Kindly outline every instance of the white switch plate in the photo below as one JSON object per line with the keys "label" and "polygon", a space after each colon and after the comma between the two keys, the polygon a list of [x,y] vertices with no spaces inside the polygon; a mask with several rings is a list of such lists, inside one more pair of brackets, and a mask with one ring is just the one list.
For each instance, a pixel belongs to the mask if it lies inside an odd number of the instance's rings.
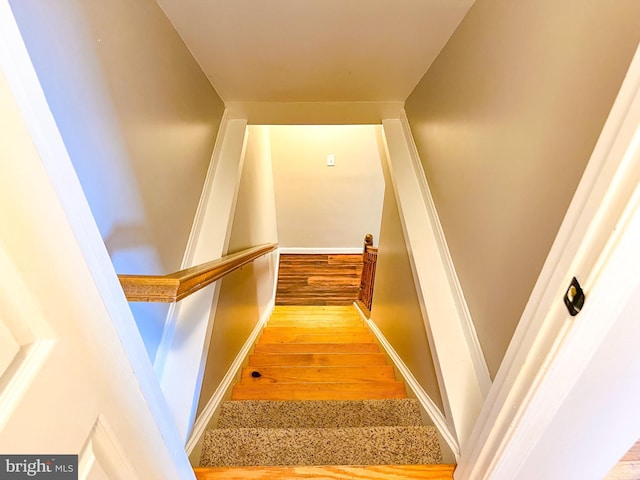
{"label": "white switch plate", "polygon": [[336,155],[334,154],[328,154],[327,157],[327,166],[335,166],[335,159]]}

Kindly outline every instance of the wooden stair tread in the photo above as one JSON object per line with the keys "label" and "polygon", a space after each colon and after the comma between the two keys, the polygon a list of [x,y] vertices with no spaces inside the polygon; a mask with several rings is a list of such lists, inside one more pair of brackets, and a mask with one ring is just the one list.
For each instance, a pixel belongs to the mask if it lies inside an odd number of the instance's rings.
{"label": "wooden stair tread", "polygon": [[286,306],[276,305],[274,308],[274,313],[307,313],[311,312],[316,313],[347,312],[354,312],[354,308],[352,305],[346,306],[320,306],[314,305]]}
{"label": "wooden stair tread", "polygon": [[395,382],[363,383],[308,383],[268,384],[252,385],[240,383],[234,386],[232,392],[232,400],[354,400],[373,399],[406,398],[404,382],[393,381]]}
{"label": "wooden stair tread", "polygon": [[363,322],[359,315],[348,315],[336,313],[337,314],[328,314],[324,315],[320,314],[281,314],[273,315],[269,320],[270,325],[280,322],[301,322],[320,323],[335,322],[333,321],[342,322],[354,322],[359,324],[363,324]]}
{"label": "wooden stair tread", "polygon": [[[335,310],[327,310],[323,311],[319,310],[297,310],[299,306],[288,305],[286,306],[275,307],[271,315],[274,318],[291,318],[298,317],[303,318],[307,317],[312,319],[327,318],[348,318],[350,319],[361,318],[360,313],[354,306],[334,306],[314,307],[314,308],[337,309]],[[286,309],[291,309],[289,310],[277,310],[277,308]]]}
{"label": "wooden stair tread", "polygon": [[351,318],[357,318],[360,314],[351,306],[335,306],[313,307],[287,306],[276,306],[272,314],[274,317],[291,316],[300,316],[319,317],[323,316],[330,317],[343,316]]}
{"label": "wooden stair tread", "polygon": [[297,327],[330,328],[336,329],[339,328],[353,328],[357,327],[363,329],[365,328],[364,323],[361,319],[357,318],[352,319],[339,317],[333,318],[322,317],[318,318],[298,317],[289,316],[285,317],[273,318],[269,320],[267,328],[275,327],[284,328],[282,327],[291,328]]}
{"label": "wooden stair tread", "polygon": [[216,467],[194,468],[197,480],[223,480],[238,479],[285,480],[308,479],[345,480],[357,478],[367,479],[404,480],[416,479],[435,480],[452,480],[455,465],[374,465],[370,466],[304,466],[282,467]]}
{"label": "wooden stair tread", "polygon": [[287,316],[291,315],[312,316],[335,316],[342,315],[352,317],[356,317],[360,314],[352,305],[348,306],[339,306],[305,307],[297,305],[299,306],[276,306],[272,312],[274,316]]}
{"label": "wooden stair tread", "polygon": [[[388,365],[364,368],[356,367],[306,367],[272,366],[249,368],[242,368],[241,380],[242,384],[307,383],[315,383],[319,382],[328,383],[385,382],[395,382],[395,375],[392,367]],[[252,377],[252,372],[259,372],[261,376],[257,378]]]}
{"label": "wooden stair tread", "polygon": [[326,326],[303,325],[297,326],[273,326],[269,325],[263,330],[263,335],[267,334],[275,336],[288,335],[292,334],[296,335],[313,334],[330,334],[334,333],[343,334],[350,334],[369,333],[368,329],[362,325],[340,327],[328,325]]}
{"label": "wooden stair tread", "polygon": [[[339,307],[314,306],[292,307],[278,306],[255,344],[252,352],[247,358],[248,365],[242,369],[239,382],[232,387],[231,400],[238,404],[251,404],[251,400],[259,401],[261,405],[270,400],[275,404],[295,401],[344,400],[374,400],[407,399],[405,383],[395,379],[395,372],[365,322],[356,314],[353,306]],[[298,478],[347,479],[357,478],[402,479],[422,478],[436,480],[453,480],[454,465],[393,465],[343,466],[351,461],[352,455],[341,457],[348,448],[340,448],[329,457],[318,460],[316,447],[311,448],[311,457],[299,462],[295,454],[287,451],[287,462],[281,462],[279,455],[284,455],[280,443],[295,445],[295,452],[300,453],[300,445],[307,445],[318,436],[314,422],[304,442],[273,441],[279,445],[274,457],[256,458],[253,452],[249,460],[220,451],[203,464],[218,465],[275,465],[281,463],[323,463],[327,466],[219,467],[194,469],[199,480],[206,480],[236,478],[294,479]],[[398,449],[404,456],[381,459],[376,453],[375,458],[378,462],[395,463],[432,462],[424,456],[417,460],[406,458],[407,448]],[[234,433],[240,442],[247,440],[254,446],[257,438],[265,438],[266,432],[246,432]],[[376,463],[367,457],[359,457],[362,440],[355,441],[349,438],[348,446],[358,445],[354,452],[355,464]],[[227,445],[231,434],[227,432],[218,433],[221,444]],[[373,444],[383,444],[386,453],[391,436]],[[303,434],[293,427],[295,435]],[[256,371],[261,375],[256,378],[252,376]],[[256,412],[250,412],[252,421]],[[412,432],[410,444],[415,440]],[[269,435],[265,442],[272,441]]]}
{"label": "wooden stair tread", "polygon": [[267,343],[255,343],[253,353],[279,353],[283,354],[290,353],[380,353],[380,347],[374,343],[326,343],[319,344],[309,343],[281,343],[277,344]]}
{"label": "wooden stair tread", "polygon": [[335,333],[315,334],[311,333],[307,334],[283,334],[277,335],[271,334],[266,328],[258,340],[258,343],[373,343],[373,336],[369,333],[351,333],[343,334]]}
{"label": "wooden stair tread", "polygon": [[350,323],[356,323],[360,325],[364,325],[362,318],[358,315],[330,314],[325,315],[317,314],[280,314],[274,315],[269,319],[269,325],[274,325],[280,322],[290,322],[316,324],[339,322]]}
{"label": "wooden stair tread", "polygon": [[301,353],[281,354],[262,353],[249,355],[249,366],[337,366],[355,366],[364,367],[378,365],[386,365],[386,359],[383,353],[350,353],[346,354],[338,353]]}

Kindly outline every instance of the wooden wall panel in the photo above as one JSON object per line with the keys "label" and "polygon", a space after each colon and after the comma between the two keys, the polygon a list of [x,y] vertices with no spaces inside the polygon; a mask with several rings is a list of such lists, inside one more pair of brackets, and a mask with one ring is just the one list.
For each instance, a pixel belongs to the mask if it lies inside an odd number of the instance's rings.
{"label": "wooden wall panel", "polygon": [[357,300],[362,268],[362,255],[331,254],[327,255],[316,254],[312,255],[281,254],[276,297],[276,305],[349,305]]}

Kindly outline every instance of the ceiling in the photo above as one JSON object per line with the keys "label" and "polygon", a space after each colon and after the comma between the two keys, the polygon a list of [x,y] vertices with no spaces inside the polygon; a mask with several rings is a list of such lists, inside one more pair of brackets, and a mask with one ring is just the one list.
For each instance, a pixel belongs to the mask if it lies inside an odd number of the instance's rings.
{"label": "ceiling", "polygon": [[226,102],[365,102],[404,101],[435,58],[475,0],[157,0],[221,97]]}

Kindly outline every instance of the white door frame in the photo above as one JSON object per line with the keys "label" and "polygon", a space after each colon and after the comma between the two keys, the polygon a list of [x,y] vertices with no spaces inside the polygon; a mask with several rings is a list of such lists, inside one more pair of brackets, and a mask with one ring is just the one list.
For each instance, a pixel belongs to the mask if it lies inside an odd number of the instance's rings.
{"label": "white door frame", "polygon": [[[48,324],[61,326],[56,341],[69,344],[75,342],[86,353],[87,368],[92,372],[92,402],[99,414],[92,430],[86,432],[87,441],[82,451],[60,453],[81,453],[81,474],[88,474],[98,461],[103,471],[114,471],[128,478],[195,478],[134,320],[93,217],[54,120],[7,0],[0,0],[0,70],[4,75],[37,154],[34,158],[25,158],[18,164],[5,164],[12,191],[30,194],[30,201],[17,205],[23,213],[17,222],[5,225],[17,235],[21,232],[34,233],[21,243],[0,241],[0,253],[13,267],[0,270],[1,284],[21,298],[32,298],[24,307],[42,311]],[[20,405],[22,392],[7,388],[3,393],[1,407]],[[53,438],[49,452],[19,452],[26,454],[43,454],[56,452],[66,432],[61,429],[57,444]],[[36,257],[53,259],[51,266],[28,264]],[[59,418],[72,426],[74,418]],[[67,331],[73,331],[73,337],[65,336]],[[0,408],[0,414],[6,414],[6,408]],[[0,162],[14,162],[13,157]]]}
{"label": "white door frame", "polygon": [[[484,479],[549,478],[547,469],[553,466],[554,478],[601,478],[640,436],[637,408],[623,404],[620,398],[640,398],[636,378],[626,378],[628,389],[614,392],[601,388],[606,379],[600,376],[593,360],[597,354],[607,351],[615,352],[610,374],[624,376],[637,355],[637,345],[632,349],[614,342],[612,334],[634,320],[625,307],[631,306],[640,291],[640,188],[640,53],[636,52],[630,68],[515,333],[455,474],[455,479]],[[564,295],[573,276],[580,281],[587,295],[585,307],[577,317],[570,317],[563,303]],[[540,454],[554,442],[572,431],[589,432],[564,445],[562,459]],[[608,405],[592,417],[572,418],[568,412],[581,410],[589,402]],[[609,419],[608,427],[596,426],[595,416],[600,420]],[[576,398],[576,393],[585,391],[589,393]],[[627,417],[628,421],[621,425],[619,419]],[[584,457],[576,462],[578,454]]]}

